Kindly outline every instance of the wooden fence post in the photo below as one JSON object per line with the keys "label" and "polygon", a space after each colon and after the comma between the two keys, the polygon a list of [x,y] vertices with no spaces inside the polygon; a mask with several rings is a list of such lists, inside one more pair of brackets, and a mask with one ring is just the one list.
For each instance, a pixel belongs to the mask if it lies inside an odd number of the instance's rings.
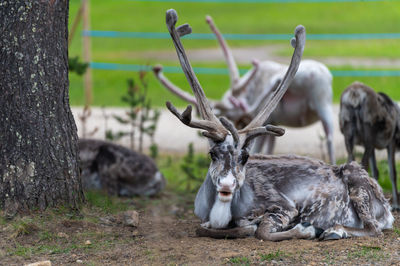
{"label": "wooden fence post", "polygon": [[[90,36],[88,36],[88,32],[90,31],[90,4],[89,0],[82,0],[83,12],[83,29],[86,34],[83,37],[83,58],[84,62],[90,63],[91,61],[91,43]],[[92,72],[90,66],[89,66],[86,71],[84,75],[84,88],[85,102],[85,106],[90,106],[90,105],[92,101]]]}

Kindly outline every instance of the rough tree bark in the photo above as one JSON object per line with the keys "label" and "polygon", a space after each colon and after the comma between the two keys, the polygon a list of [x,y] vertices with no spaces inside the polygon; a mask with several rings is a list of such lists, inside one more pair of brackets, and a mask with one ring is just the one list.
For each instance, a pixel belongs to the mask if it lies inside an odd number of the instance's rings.
{"label": "rough tree bark", "polygon": [[44,0],[40,1],[20,0],[6,1],[0,1],[0,207],[9,214],[36,208],[43,209],[61,204],[77,208],[84,199],[80,177],[78,161],[77,130],[69,105],[68,56],[67,44],[68,34],[68,0]]}

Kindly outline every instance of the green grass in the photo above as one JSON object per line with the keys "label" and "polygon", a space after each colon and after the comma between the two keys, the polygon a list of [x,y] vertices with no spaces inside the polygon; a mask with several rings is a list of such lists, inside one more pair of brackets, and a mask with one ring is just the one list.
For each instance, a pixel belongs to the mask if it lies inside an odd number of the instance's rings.
{"label": "green grass", "polygon": [[129,202],[125,201],[122,201],[117,198],[109,196],[106,192],[99,191],[93,190],[95,191],[88,191],[85,193],[85,197],[88,204],[93,208],[97,208],[101,209],[102,212],[109,214],[115,213],[127,210],[129,206]]}
{"label": "green grass", "polygon": [[396,227],[394,227],[393,230],[396,234],[399,238],[400,236],[400,228]]}
{"label": "green grass", "polygon": [[267,253],[269,254],[264,254],[260,255],[260,256],[261,261],[269,261],[276,260],[276,261],[281,259],[288,256],[287,255],[287,254],[279,250],[275,251],[277,252]]}
{"label": "green grass", "polygon": [[384,258],[390,256],[384,252],[381,247],[375,246],[361,246],[361,248],[357,250],[349,252],[348,255],[348,259],[352,259],[356,258],[365,259],[369,261],[373,260],[378,261],[384,259]]}
{"label": "green grass", "polygon": [[250,265],[250,259],[246,257],[234,257],[229,259],[229,263],[233,264],[234,265]]}
{"label": "green grass", "polygon": [[[182,168],[182,166],[184,163],[184,157],[168,156],[162,156],[157,159],[157,164],[160,170],[163,174],[167,180],[167,185],[170,189],[179,193],[197,192],[197,191],[205,177],[207,173],[208,169],[208,164],[203,163],[211,160],[207,155],[203,154],[195,154],[194,159],[195,163],[189,165],[194,168],[193,173],[197,174],[197,180],[191,180],[187,175]],[[202,162],[201,164],[197,163],[200,161]]]}
{"label": "green grass", "polygon": [[[31,212],[29,216],[19,217],[14,217],[13,220],[4,220],[0,223],[3,236],[8,239],[9,244],[3,247],[5,257],[15,256],[27,259],[56,254],[74,254],[82,252],[86,254],[100,250],[107,250],[111,247],[117,244],[126,242],[128,238],[122,239],[119,238],[117,233],[111,231],[97,230],[95,226],[89,226],[99,222],[99,218],[127,210],[133,208],[132,199],[120,198],[109,196],[102,192],[91,191],[84,194],[87,200],[77,215],[76,211],[65,207],[51,208],[45,211]],[[68,231],[69,226],[62,225],[63,223],[72,224],[78,227],[83,227],[89,224],[84,231]],[[90,246],[84,242],[89,239],[91,242]],[[57,234],[66,232],[65,237]],[[0,211],[0,217],[4,216]]]}
{"label": "green grass", "polygon": [[[97,106],[124,106],[120,99],[126,92],[127,85],[126,81],[130,78],[138,79],[138,73],[132,72],[120,71],[93,70],[94,89],[93,104]],[[399,77],[335,77],[333,81],[333,102],[339,103],[341,94],[345,88],[356,80],[363,82],[378,91],[385,92],[391,97],[396,100],[400,100]],[[147,78],[149,85],[148,93],[153,105],[164,108],[167,100],[171,101],[174,105],[182,107],[187,105],[187,103],[175,96],[160,85],[152,73],[148,73]],[[224,93],[229,87],[229,78],[225,75],[213,75],[199,74],[198,77],[203,87],[208,98],[217,100],[221,98]],[[82,78],[74,74],[70,74],[70,95],[71,105],[75,106],[84,104]],[[183,74],[166,74],[171,81],[186,91],[190,91],[189,86]],[[335,67],[330,70],[355,70],[351,67]],[[204,66],[197,64],[192,64],[195,66]],[[213,67],[217,64],[210,65]]]}
{"label": "green grass", "polygon": [[[305,25],[308,33],[316,34],[327,33],[383,33],[398,32],[398,18],[400,14],[400,2],[396,1],[345,3],[289,3],[285,4],[245,3],[230,4],[214,3],[141,2],[118,0],[92,0],[91,5],[91,29],[96,30],[146,32],[166,32],[165,21],[165,11],[173,6],[179,13],[179,23],[190,22],[194,32],[209,34],[210,30],[204,20],[206,14],[212,15],[222,33],[292,33],[297,23]],[[177,58],[170,61],[162,61],[137,58],[136,54],[144,51],[161,50],[174,51],[171,40],[132,39],[126,38],[92,38],[92,61],[97,62],[149,65],[160,63],[165,65],[178,66]],[[307,40],[305,56],[337,56],[398,58],[400,55],[399,40],[365,40],[327,41]],[[97,106],[123,106],[120,99],[126,90],[126,79],[136,77],[137,73],[124,71],[93,70],[94,97],[93,104]],[[334,78],[334,101],[338,102],[341,91],[356,79],[364,82],[380,91],[384,91],[396,100],[400,100],[400,92],[398,88],[399,77],[389,77],[341,78]],[[219,99],[229,86],[228,75],[198,75],[209,99]],[[149,82],[149,95],[154,105],[164,107],[165,101],[170,100],[178,106],[185,106],[184,102],[167,92],[150,73],[148,78]],[[82,78],[75,74],[70,74],[70,97],[72,105],[84,105]],[[274,44],[283,44],[282,48],[276,53],[287,56],[293,52],[287,41],[236,41],[228,41],[232,47]],[[184,40],[185,48],[199,48],[216,47],[217,43],[213,40]],[[70,56],[81,55],[81,39],[79,26],[69,51]],[[168,74],[169,78],[183,89],[188,89],[188,85],[183,74]],[[70,0],[70,24],[72,24],[81,0]],[[193,62],[193,66],[212,67],[226,67],[224,63]],[[344,70],[352,68],[343,66],[330,69]],[[248,64],[241,68],[250,68]]]}
{"label": "green grass", "polygon": [[[292,33],[296,25],[301,24],[305,25],[308,33],[314,34],[329,33],[375,33],[398,32],[398,18],[400,14],[400,3],[394,1],[355,3],[289,3],[285,4],[277,3],[240,3],[230,4],[218,3],[150,2],[97,0],[91,2],[91,26],[93,30],[141,32],[166,32],[165,19],[165,11],[170,8],[176,9],[179,15],[179,24],[188,22],[196,33],[209,33],[210,31],[204,19],[207,14],[212,15],[222,33],[244,33],[253,34],[276,33]],[[131,51],[138,50],[167,49],[171,48],[171,42],[167,40],[163,41],[145,40],[113,39],[99,38],[93,40],[94,51],[98,50],[109,51],[110,49]],[[70,22],[71,24],[80,5],[80,0],[70,0]],[[215,46],[215,42],[209,41],[190,41],[188,47],[196,47]],[[243,45],[254,44],[254,41],[234,41],[231,45]],[[72,52],[79,52],[79,42],[75,41]]]}

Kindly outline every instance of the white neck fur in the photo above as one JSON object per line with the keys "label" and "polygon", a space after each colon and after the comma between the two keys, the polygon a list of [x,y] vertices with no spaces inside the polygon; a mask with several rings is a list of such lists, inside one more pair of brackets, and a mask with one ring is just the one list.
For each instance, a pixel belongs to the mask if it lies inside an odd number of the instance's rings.
{"label": "white neck fur", "polygon": [[212,228],[220,229],[221,228],[226,228],[232,218],[231,209],[231,201],[227,202],[223,202],[218,199],[218,196],[211,210],[209,220]]}

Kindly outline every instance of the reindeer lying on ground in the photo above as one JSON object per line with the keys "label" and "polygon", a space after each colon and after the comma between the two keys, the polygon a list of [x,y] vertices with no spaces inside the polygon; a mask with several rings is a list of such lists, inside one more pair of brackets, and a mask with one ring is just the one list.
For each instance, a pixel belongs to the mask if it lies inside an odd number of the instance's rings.
{"label": "reindeer lying on ground", "polygon": [[269,125],[261,127],[274,109],[292,81],[300,63],[305,41],[305,29],[301,26],[297,26],[292,44],[295,48],[291,63],[287,72],[277,88],[269,94],[264,109],[244,128],[238,131],[228,119],[216,117],[193,71],[180,41],[180,36],[191,33],[191,29],[187,23],[175,29],[177,18],[176,10],[167,10],[166,22],[178,55],[183,70],[195,96],[202,120],[193,120],[191,114],[192,109],[190,104],[183,113],[179,113],[171,103],[167,101],[167,108],[186,126],[205,130],[201,133],[209,139],[211,162],[207,176],[195,199],[195,214],[204,222],[198,232],[200,236],[223,237],[237,237],[255,234],[258,238],[275,241],[294,238],[302,238],[311,239],[319,236],[323,239],[336,239],[354,236],[378,236],[384,229],[392,227],[393,219],[389,205],[376,181],[368,177],[368,173],[356,163],[335,166],[327,165],[320,161],[293,155],[285,156],[249,155],[249,150],[253,140],[261,135],[270,135],[279,136],[284,134],[284,129]]}
{"label": "reindeer lying on ground", "polygon": [[[304,60],[300,64],[297,74],[279,103],[265,124],[283,125],[293,127],[304,127],[321,119],[326,136],[330,163],[334,165],[335,161],[333,142],[333,128],[332,93],[332,75],[325,65],[313,60]],[[232,54],[222,35],[214,24],[212,19],[208,16],[207,21],[218,40],[221,47],[229,69],[231,86],[220,101],[211,103],[217,115],[222,115],[234,122],[237,127],[242,128],[248,124],[262,109],[267,96],[275,89],[284,76],[287,66],[271,61],[258,62],[253,60],[254,67],[240,79],[239,71]],[[163,75],[161,65],[153,68],[157,78],[166,88],[184,100],[197,106],[196,100],[193,96],[174,85]],[[275,136],[268,135],[259,137],[253,152],[271,154],[275,143]]]}
{"label": "reindeer lying on ground", "polygon": [[367,171],[370,163],[373,177],[378,180],[379,174],[376,163],[375,150],[387,148],[390,179],[392,184],[393,208],[400,209],[398,198],[397,183],[397,178],[395,164],[395,153],[396,149],[400,144],[400,107],[395,103],[384,93],[375,93],[373,89],[360,82],[354,82],[343,92],[341,98],[339,118],[341,131],[344,135],[346,148],[348,153],[348,162],[354,161],[353,149],[355,144],[363,145],[365,149],[362,159],[362,165]]}
{"label": "reindeer lying on ground", "polygon": [[79,139],[79,152],[81,173],[82,181],[84,189],[102,189],[113,195],[129,197],[138,195],[145,196],[152,196],[163,190],[166,184],[165,178],[161,173],[152,159],[147,156],[122,146],[106,141],[94,139]]}

